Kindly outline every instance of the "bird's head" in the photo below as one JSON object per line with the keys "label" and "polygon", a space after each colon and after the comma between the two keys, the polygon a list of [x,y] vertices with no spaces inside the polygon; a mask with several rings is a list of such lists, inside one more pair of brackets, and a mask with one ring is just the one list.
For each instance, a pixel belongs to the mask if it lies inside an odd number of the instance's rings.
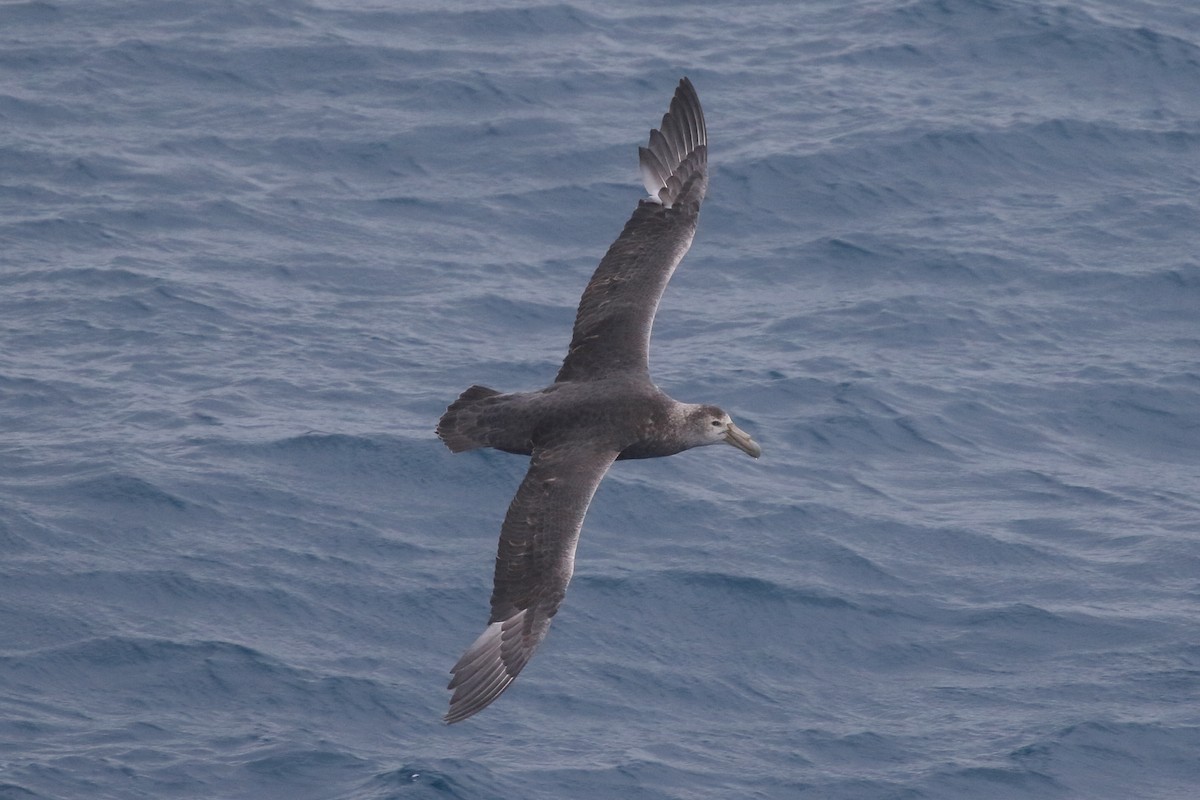
{"label": "bird's head", "polygon": [[690,446],[694,447],[722,443],[726,443],[736,447],[754,458],[760,457],[762,451],[760,446],[744,431],[735,424],[727,413],[718,407],[710,405],[698,405],[691,408],[687,415],[687,429],[690,436]]}

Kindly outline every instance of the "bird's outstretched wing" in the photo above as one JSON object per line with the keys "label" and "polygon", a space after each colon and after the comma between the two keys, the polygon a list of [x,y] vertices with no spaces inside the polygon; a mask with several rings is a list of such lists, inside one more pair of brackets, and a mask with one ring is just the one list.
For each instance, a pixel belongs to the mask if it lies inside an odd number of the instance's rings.
{"label": "bird's outstretched wing", "polygon": [[573,572],[575,551],[584,517],[598,485],[618,453],[569,443],[534,450],[528,471],[509,508],[502,528],[496,561],[492,611],[487,629],[465,652],[452,669],[453,677],[448,686],[453,692],[445,722],[452,723],[466,719],[489,705],[513,682],[544,637],[563,598]]}
{"label": "bird's outstretched wing", "polygon": [[580,300],[569,350],[555,382],[601,379],[616,372],[648,376],[648,347],[654,316],[663,292],[673,272],[691,245],[707,183],[706,127],[699,100],[689,79],[683,78],[659,129],[651,131],[648,147],[638,148],[643,181],[652,199],[642,201],[600,263]]}

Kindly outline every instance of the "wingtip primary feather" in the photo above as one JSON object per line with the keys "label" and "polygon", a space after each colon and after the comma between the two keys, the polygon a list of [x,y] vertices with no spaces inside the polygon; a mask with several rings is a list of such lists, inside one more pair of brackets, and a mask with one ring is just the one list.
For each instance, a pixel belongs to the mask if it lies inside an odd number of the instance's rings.
{"label": "wingtip primary feather", "polygon": [[[707,155],[706,148],[707,138],[703,112],[693,84],[686,76],[680,82],[659,128],[651,131],[647,147],[639,147],[639,166],[643,183],[651,202],[658,203],[670,208],[678,198],[696,184],[694,177],[702,181]],[[700,185],[699,190],[702,198],[704,186]]]}
{"label": "wingtip primary feather", "polygon": [[527,610],[521,610],[506,619],[490,623],[482,634],[469,646],[451,670],[452,676],[447,688],[453,691],[448,712],[442,717],[447,724],[452,724],[466,719],[481,711],[497,699],[513,682],[527,661],[530,654],[518,644],[515,654],[507,645],[514,636],[520,637]]}

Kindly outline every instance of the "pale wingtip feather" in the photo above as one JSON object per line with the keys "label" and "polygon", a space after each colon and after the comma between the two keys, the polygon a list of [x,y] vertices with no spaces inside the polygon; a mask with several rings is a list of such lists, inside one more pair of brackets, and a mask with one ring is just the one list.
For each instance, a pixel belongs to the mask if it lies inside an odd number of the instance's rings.
{"label": "pale wingtip feather", "polygon": [[454,691],[449,708],[443,719],[446,724],[452,724],[466,719],[483,710],[502,694],[513,681],[528,659],[528,654],[512,663],[504,658],[503,645],[506,631],[521,628],[527,610],[521,610],[504,620],[490,623],[483,632],[466,650],[451,670],[452,676],[447,688]]}
{"label": "pale wingtip feather", "polygon": [[[671,208],[697,169],[702,170],[706,159],[707,139],[703,114],[694,86],[686,76],[680,81],[667,113],[663,117],[660,127],[651,131],[647,147],[639,147],[639,168],[643,184],[648,194],[647,201]],[[703,198],[703,185],[699,196]]]}

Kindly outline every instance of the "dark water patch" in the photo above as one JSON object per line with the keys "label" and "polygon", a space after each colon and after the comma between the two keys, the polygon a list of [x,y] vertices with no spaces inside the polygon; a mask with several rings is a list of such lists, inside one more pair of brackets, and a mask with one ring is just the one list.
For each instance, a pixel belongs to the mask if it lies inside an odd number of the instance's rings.
{"label": "dark water patch", "polygon": [[1114,531],[1108,526],[1088,526],[1085,521],[1048,516],[1047,517],[1016,519],[1010,521],[1007,526],[1024,537],[1037,542],[1039,547],[1056,553],[1063,557],[1090,561],[1092,568],[1100,568],[1106,564],[1116,568],[1136,559],[1138,552],[1149,545],[1149,537],[1127,530]]}
{"label": "dark water patch", "polygon": [[[394,186],[397,181],[402,181],[404,186],[411,186],[411,180],[427,177],[431,170],[401,142],[380,141],[376,139],[293,136],[277,136],[252,151],[273,161],[312,171],[314,175],[329,174],[344,180],[344,176],[361,172],[364,177]],[[433,219],[449,211],[430,198],[404,195],[397,197],[372,199],[368,203],[376,203],[381,199],[402,207],[408,217],[422,216]]]}
{"label": "dark water patch", "polygon": [[948,441],[953,441],[955,450],[961,453],[965,450],[983,458],[1000,450],[1024,453],[1034,452],[1047,446],[1052,439],[1046,432],[1020,418],[999,402],[982,394],[970,396],[965,393],[957,393],[957,398],[951,397],[941,408],[937,418],[938,426]]}
{"label": "dark water patch", "polygon": [[408,496],[417,487],[445,480],[452,486],[458,482],[453,479],[463,470],[478,474],[485,471],[488,476],[487,483],[509,479],[511,470],[478,470],[479,460],[496,460],[506,466],[517,462],[517,458],[494,453],[475,453],[472,457],[453,459],[433,434],[431,421],[430,429],[422,442],[382,434],[358,435],[314,432],[256,443],[230,440],[193,439],[193,444],[204,454],[222,454],[267,464],[282,474],[307,476],[331,484],[355,484],[364,489],[381,484],[405,489]]}
{"label": "dark water patch", "polygon": [[868,457],[871,453],[909,451],[917,450],[923,457],[955,461],[959,459],[955,448],[939,442],[940,436],[933,421],[904,416],[883,417],[878,415],[840,414],[821,414],[815,419],[798,424],[793,423],[787,439],[793,446],[808,452],[826,453],[853,452],[856,459]]}
{"label": "dark water patch", "polygon": [[205,9],[171,4],[166,5],[149,0],[138,0],[138,2],[99,7],[94,12],[98,18],[98,24],[117,25],[135,20],[152,25],[162,23],[164,31],[171,32],[189,30],[194,33],[217,33],[229,29],[246,30],[261,29],[266,32],[278,29],[284,35],[304,28],[303,15],[308,8],[305,3],[286,0],[268,6],[242,3],[235,0],[218,0]]}
{"label": "dark water patch", "polygon": [[[1062,205],[1061,191],[1076,190],[1090,181],[1111,182],[1120,175],[1119,189],[1139,194],[1145,191],[1148,175],[1154,176],[1154,186],[1186,197],[1187,177],[1162,168],[1172,160],[1161,156],[1164,152],[1196,150],[1200,139],[1188,129],[1152,130],[1129,124],[1061,118],[971,129],[929,130],[928,125],[894,133],[886,146],[873,139],[869,146],[852,139],[835,143],[810,156],[772,156],[772,165],[748,167],[740,183],[755,195],[774,197],[773,205],[802,208],[805,217],[855,218],[867,215],[903,215],[916,205],[937,207],[947,217],[923,217],[917,222],[921,227],[952,233],[955,226],[989,227],[1000,220],[992,213],[998,202],[1009,203],[1015,190],[1026,196],[1036,187]],[[870,249],[851,247],[829,253],[844,260],[874,255]],[[802,189],[795,185],[795,175],[807,176]],[[767,218],[776,228],[789,222]],[[1174,213],[1191,214],[1186,207]],[[940,224],[953,219],[953,226]]]}
{"label": "dark water patch", "polygon": [[[202,576],[197,566],[190,565],[191,572],[174,569],[124,569],[102,570],[81,565],[76,571],[59,575],[53,586],[46,586],[44,575],[12,576],[11,584],[32,596],[43,596],[47,614],[58,620],[56,627],[63,631],[74,630],[75,624],[64,625],[75,614],[83,613],[76,624],[85,624],[94,618],[97,625],[109,609],[124,609],[127,621],[146,631],[155,630],[165,637],[181,633],[180,621],[194,615],[197,620],[214,621],[203,625],[219,633],[219,621],[240,613],[264,619],[283,617],[291,624],[301,625],[321,615],[306,598],[303,586],[281,586],[269,581],[242,578],[227,570],[208,569],[216,576]],[[72,608],[77,597],[91,598],[86,612]]]}
{"label": "dark water patch", "polygon": [[960,617],[963,635],[958,645],[962,653],[987,659],[994,653],[1007,662],[1019,656],[1038,655],[1070,662],[1074,657],[1058,653],[1069,642],[1072,653],[1103,654],[1107,656],[1141,645],[1155,637],[1155,630],[1143,621],[1075,610],[1055,612],[1027,603],[1017,602],[982,610],[955,612]]}
{"label": "dark water patch", "polygon": [[1068,412],[1049,413],[1048,419],[1055,427],[1090,441],[1104,450],[1136,455],[1147,460],[1185,464],[1200,445],[1200,414],[1197,410],[1196,399],[1200,395],[1193,386],[1179,388],[1122,380],[1058,383],[1056,388],[1060,397],[1068,401]]}
{"label": "dark water patch", "polygon": [[19,239],[48,240],[77,247],[116,246],[120,241],[120,233],[97,222],[73,219],[61,216],[13,222],[3,226],[7,233]]}
{"label": "dark water patch", "polygon": [[244,762],[243,769],[271,781],[273,785],[296,783],[306,786],[317,776],[338,781],[338,772],[356,773],[367,763],[349,754],[327,750],[304,750],[284,749],[276,746],[269,749],[277,752],[251,757]]}
{"label": "dark water patch", "polygon": [[1023,768],[995,766],[970,766],[943,771],[925,781],[925,792],[921,796],[935,798],[960,798],[967,796],[984,800],[991,798],[997,800],[1021,797],[1036,798],[1062,798],[1072,796],[1069,788],[1050,776]]}
{"label": "dark water patch", "polygon": [[135,290],[152,290],[160,285],[161,279],[150,275],[143,271],[125,267],[106,268],[88,267],[68,267],[62,268],[8,271],[0,278],[0,285],[24,288],[61,287],[54,291],[61,292],[65,286],[93,291],[116,292]]}
{"label": "dark water patch", "polygon": [[459,307],[462,319],[478,320],[483,322],[504,320],[504,328],[511,330],[524,330],[528,332],[532,329],[551,326],[560,327],[564,316],[571,316],[561,306],[529,299],[517,299],[488,293],[471,299]]}
{"label": "dark water patch", "polygon": [[0,8],[0,19],[12,25],[33,23],[42,24],[55,20],[61,19],[62,11],[58,5],[40,0],[33,0],[28,2],[17,2],[6,4]]}
{"label": "dark water patch", "polygon": [[184,85],[195,88],[228,92],[258,92],[268,88],[260,78],[247,71],[236,71],[214,53],[209,53],[178,42],[157,41],[136,37],[125,39],[97,48],[92,58],[91,75],[105,86],[117,91],[131,83],[145,90],[155,87]]}
{"label": "dark water patch", "polygon": [[181,498],[160,488],[147,480],[130,474],[110,474],[75,482],[63,489],[69,494],[77,494],[96,502],[107,504],[120,504],[140,507],[149,510],[170,510],[182,512],[190,509],[190,504]]}
{"label": "dark water patch", "polygon": [[989,0],[925,0],[882,9],[864,19],[869,24],[900,25],[925,42],[938,41],[940,54],[944,59],[959,59],[966,49],[975,60],[987,60],[1003,66],[1077,65],[1103,63],[1111,66],[1112,72],[1093,73],[1093,79],[1109,83],[1123,78],[1133,84],[1135,77],[1145,79],[1148,71],[1191,71],[1200,69],[1200,46],[1183,35],[1175,34],[1165,17],[1150,25],[1142,14],[1129,15],[1139,23],[1130,24],[1104,6],[1090,8],[1033,3],[1023,4],[994,3]]}
{"label": "dark water patch", "polygon": [[184,694],[201,701],[214,691],[223,692],[231,688],[221,675],[226,669],[238,672],[243,680],[260,680],[265,676],[281,674],[283,666],[248,647],[222,642],[182,643],[164,639],[117,637],[108,636],[87,639],[80,642],[2,657],[8,674],[45,690],[57,686],[72,696],[88,695],[93,698],[88,705],[120,704],[134,708],[145,705],[143,698],[157,690],[173,691],[186,687]]}
{"label": "dark water patch", "polygon": [[[760,580],[710,573],[657,571],[651,575],[598,578],[579,574],[570,602],[571,627],[557,633],[574,658],[611,660],[612,669],[595,677],[603,682],[651,681],[664,687],[665,696],[691,697],[690,702],[725,704],[738,695],[757,705],[770,703],[778,681],[788,682],[789,669],[825,670],[816,654],[838,652],[861,663],[878,663],[878,638],[884,630],[911,629],[916,622],[879,602],[879,598],[837,596],[828,588],[787,588]],[[723,665],[702,688],[681,664],[704,638],[700,631],[719,631],[719,660]],[[656,676],[635,677],[644,669],[663,673]],[[645,615],[649,611],[654,622],[647,628]],[[719,675],[732,682],[721,686]]]}
{"label": "dark water patch", "polygon": [[[856,533],[856,545],[872,554],[882,568],[911,581],[921,580],[917,576],[923,574],[927,592],[944,582],[953,584],[970,575],[973,582],[995,573],[1017,573],[1029,580],[1050,580],[1076,562],[1043,545],[999,535],[985,527],[947,526],[930,523],[924,524],[889,524],[866,527]],[[926,501],[919,506],[930,510],[930,516],[936,504]],[[909,584],[910,590],[916,591],[915,584]]]}
{"label": "dark water patch", "polygon": [[434,759],[427,761],[408,762],[403,766],[375,774],[355,787],[354,796],[369,800],[390,800],[411,795],[452,798],[472,798],[506,800],[506,781],[479,761],[451,759]]}
{"label": "dark water patch", "polygon": [[[16,586],[25,581],[12,579],[4,597],[0,597],[0,621],[6,634],[3,652],[8,653],[27,651],[53,646],[65,641],[79,640],[95,635],[96,627],[92,622],[76,616],[67,615],[52,607],[38,607],[32,599],[38,594],[31,591],[23,597],[12,594]],[[13,576],[7,575],[6,580]]]}
{"label": "dark water patch", "polygon": [[10,557],[29,552],[33,549],[33,543],[37,538],[40,532],[39,527],[33,517],[28,514],[6,506],[0,505],[0,552]]}
{"label": "dark water patch", "polygon": [[60,413],[70,413],[65,410],[78,406],[68,388],[58,383],[24,377],[0,375],[0,404],[9,409],[20,409],[26,411],[35,410],[43,412],[57,407]]}
{"label": "dark water patch", "polygon": [[289,458],[297,454],[326,456],[338,459],[366,457],[370,458],[377,457],[389,446],[380,440],[366,437],[343,434],[330,434],[311,432],[300,435],[255,445],[248,445],[241,449],[260,452],[271,457],[279,455]]}
{"label": "dark water patch", "polygon": [[810,759],[818,760],[833,759],[844,765],[858,764],[867,769],[878,770],[882,765],[902,763],[914,755],[904,741],[896,736],[865,730],[839,735],[831,736],[822,731],[808,730],[801,732],[800,738],[804,750]]}
{"label": "dark water patch", "polygon": [[[74,154],[69,156],[28,146],[21,149],[10,147],[0,148],[0,164],[13,179],[20,177],[29,179],[32,185],[52,187],[65,193],[60,197],[67,201],[65,205],[76,206],[85,201],[101,202],[108,198],[101,196],[80,195],[81,191],[95,190],[100,186],[129,184],[137,179],[151,177],[138,170],[138,161],[126,155],[116,155],[100,152],[89,152],[84,155]],[[37,215],[27,213],[26,219],[39,219]]]}
{"label": "dark water patch", "polygon": [[1009,19],[1020,21],[1038,13],[1034,8],[1007,9],[1005,4],[989,0],[917,0],[917,2],[905,3],[894,8],[881,8],[876,11],[877,16],[907,23],[918,29],[933,24],[976,31],[976,26],[982,25],[984,31],[994,31],[995,23],[1005,20],[1007,10]]}
{"label": "dark water patch", "polygon": [[[851,218],[913,207],[920,184],[910,179],[906,182],[881,180],[884,175],[898,168],[898,164],[862,163],[875,160],[870,154],[853,151],[842,157],[837,149],[810,156],[777,155],[740,165],[730,176],[733,192],[724,202],[731,203],[728,213],[742,233],[762,231],[769,237],[776,231],[796,228],[797,220],[825,217]],[[752,240],[746,246],[752,254],[763,245]],[[851,247],[841,255],[864,255]],[[754,211],[736,204],[740,198]],[[834,246],[844,243],[839,239],[833,239]],[[719,232],[723,223],[717,221]]]}
{"label": "dark water patch", "polygon": [[387,699],[387,691],[375,680],[349,676],[323,676],[298,668],[250,647],[223,641],[194,641],[108,636],[59,647],[0,657],[5,673],[43,701],[63,704],[106,719],[115,714],[145,720],[159,719],[162,699],[170,697],[177,713],[213,722],[223,719],[235,726],[244,726],[257,715],[291,707],[298,701],[315,713],[374,717],[377,723],[397,719]]}
{"label": "dark water patch", "polygon": [[[427,34],[451,37],[455,40],[467,34],[477,41],[493,40],[499,37],[525,38],[564,35],[579,35],[591,30],[601,23],[594,14],[573,6],[552,3],[520,8],[488,9],[474,9],[405,14],[406,23],[419,25]],[[511,40],[504,38],[506,44]]]}
{"label": "dark water patch", "polygon": [[1103,488],[1075,483],[1065,476],[1051,474],[1031,469],[1023,469],[999,474],[993,476],[993,486],[1004,486],[1004,493],[1010,497],[1017,495],[1026,495],[1037,500],[1041,504],[1049,503],[1088,506],[1119,506],[1124,504],[1124,500],[1116,493]]}
{"label": "dark water patch", "polygon": [[1194,750],[1200,740],[1200,728],[1193,724],[1175,725],[1159,722],[1103,720],[1082,722],[1062,728],[1012,752],[1008,757],[1022,768],[1054,776],[1076,794],[1103,794],[1114,784],[1123,785],[1132,771],[1139,776],[1139,794],[1156,797],[1185,796],[1190,790],[1190,764]]}
{"label": "dark water patch", "polygon": [[777,583],[753,576],[731,574],[719,572],[668,571],[656,574],[655,579],[665,581],[670,584],[692,587],[698,591],[719,596],[728,595],[752,601],[785,602],[802,606],[812,606],[831,610],[864,611],[861,607],[843,598],[829,595],[814,591],[782,586]]}
{"label": "dark water patch", "polygon": [[969,626],[1000,627],[1011,628],[1015,630],[1030,629],[1044,625],[1054,625],[1067,622],[1064,618],[1041,608],[1021,603],[1001,607],[969,614],[966,621]]}

